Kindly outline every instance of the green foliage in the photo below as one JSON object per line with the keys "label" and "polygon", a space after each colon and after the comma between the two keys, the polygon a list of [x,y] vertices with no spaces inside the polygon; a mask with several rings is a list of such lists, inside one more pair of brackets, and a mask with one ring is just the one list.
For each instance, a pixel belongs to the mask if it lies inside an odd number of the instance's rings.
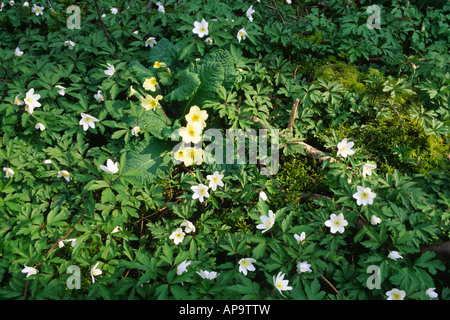
{"label": "green foliage", "polygon": [[[157,1],[121,1],[109,2],[93,1],[79,2],[81,30],[67,28],[69,1],[37,1],[28,6],[4,4],[0,13],[0,192],[0,298],[46,300],[116,299],[145,300],[219,299],[384,300],[391,289],[404,290],[407,299],[430,300],[426,290],[435,287],[439,299],[450,300],[448,281],[448,240],[450,233],[449,120],[450,75],[449,64],[450,5],[444,1],[383,1],[381,30],[366,27],[368,1],[303,1],[263,3],[248,1],[163,1],[165,12],[158,11]],[[261,173],[264,155],[258,155],[256,163],[175,163],[172,154],[178,142],[171,133],[187,124],[186,116],[194,105],[207,112],[206,129],[280,130],[280,169],[274,176]],[[214,171],[224,175],[216,189],[210,187],[203,201],[193,197],[195,185],[208,185]],[[372,204],[358,205],[354,194],[362,186],[377,194]],[[337,155],[338,145],[345,138],[354,143],[352,156]],[[334,232],[328,221],[342,213],[346,223],[344,230]],[[24,100],[32,88],[40,104],[30,113]],[[273,279],[282,273],[292,289],[279,292]],[[192,30],[203,19],[208,22],[208,35],[201,37]],[[71,287],[71,265],[80,268],[79,288]],[[323,150],[323,156],[312,158],[299,141]],[[255,269],[243,272],[240,260],[252,257]],[[84,129],[82,113],[97,119]],[[200,270],[217,272],[217,278],[204,279]],[[293,123],[289,128],[292,106],[299,99]],[[36,15],[32,10],[34,4],[44,7],[43,15]],[[37,274],[27,276],[24,267],[36,267]],[[370,175],[363,170],[365,164],[376,164]],[[252,4],[254,11],[251,21],[245,14]],[[243,27],[246,32],[245,40],[236,36]],[[390,254],[396,251],[403,257],[395,261]],[[184,272],[177,270],[183,262],[189,263]],[[250,154],[250,143],[245,144],[245,156]],[[273,224],[264,221],[275,213]],[[17,46],[24,54],[14,55]],[[150,36],[158,43],[148,45]],[[373,266],[380,272],[373,278]],[[379,287],[370,286],[379,279]]]}

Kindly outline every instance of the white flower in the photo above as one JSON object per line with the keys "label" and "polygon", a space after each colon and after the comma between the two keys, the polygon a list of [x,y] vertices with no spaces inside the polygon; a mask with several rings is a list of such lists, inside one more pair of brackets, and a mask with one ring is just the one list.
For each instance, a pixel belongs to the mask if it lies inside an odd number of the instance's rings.
{"label": "white flower", "polygon": [[76,43],[72,41],[68,40],[64,42],[64,46],[67,46],[70,50],[74,50],[73,49]]}
{"label": "white flower", "polygon": [[181,228],[177,228],[169,237],[169,239],[173,239],[175,244],[176,245],[177,245],[183,241],[185,234]]}
{"label": "white flower", "polygon": [[403,259],[403,258],[398,251],[390,251],[389,255],[388,253],[388,258],[395,260],[399,259]]}
{"label": "white flower", "polygon": [[32,267],[28,267],[25,265],[23,266],[25,267],[22,271],[22,273],[27,273],[27,276],[25,277],[28,277],[32,275],[34,275],[38,273],[38,270],[36,268]]}
{"label": "white flower", "polygon": [[196,231],[196,229],[193,223],[187,220],[183,220],[185,221],[182,224],[181,222],[181,226],[185,227],[185,230],[183,230],[187,233],[194,232]]}
{"label": "white flower", "polygon": [[362,173],[363,177],[367,177],[365,176],[368,175],[370,176],[372,173],[371,169],[372,170],[376,169],[376,165],[370,164],[364,164],[362,169]]}
{"label": "white flower", "polygon": [[27,1],[23,3],[24,8],[25,7],[29,7],[29,2]]}
{"label": "white flower", "polygon": [[405,296],[406,296],[406,292],[395,288],[387,292],[386,293],[387,297],[388,296],[387,300],[404,300]]}
{"label": "white flower", "polygon": [[260,219],[262,223],[257,225],[256,228],[259,229],[265,229],[261,232],[263,233],[269,230],[274,225],[275,219],[275,215],[272,210],[268,210],[268,216],[262,215],[261,214]]}
{"label": "white flower", "polygon": [[267,201],[268,198],[265,192],[263,191],[262,190],[259,194],[259,196],[262,200]]}
{"label": "white flower", "polygon": [[209,34],[208,27],[208,22],[206,22],[204,18],[203,18],[201,22],[196,21],[194,22],[194,26],[193,33],[198,34],[201,39],[204,36]]}
{"label": "white flower", "polygon": [[100,121],[96,118],[91,116],[91,115],[83,113],[81,113],[81,115],[82,119],[79,121],[79,125],[83,125],[83,130],[86,131],[87,131],[89,127],[94,128],[95,128],[95,122],[96,122]]}
{"label": "white flower", "polygon": [[99,102],[104,101],[104,98],[101,93],[103,91],[99,90],[98,89],[97,94],[94,94],[94,97],[98,103]]}
{"label": "white flower", "polygon": [[223,187],[224,185],[224,184],[221,179],[225,176],[217,171],[216,171],[212,174],[214,175],[207,175],[207,180],[209,180],[209,187],[214,191],[216,190],[217,186]]}
{"label": "white flower", "polygon": [[113,13],[115,16],[118,12],[118,9],[113,7],[110,7],[110,11],[112,15]]}
{"label": "white flower", "polygon": [[244,273],[242,274],[247,275],[247,272],[250,271],[255,271],[255,268],[253,264],[256,260],[252,258],[243,258],[239,260],[239,272]]}
{"label": "white flower", "polygon": [[293,2],[290,0],[286,0],[287,4],[291,4]]}
{"label": "white flower", "polygon": [[155,37],[149,37],[145,42],[145,47],[149,46],[152,47],[157,44],[156,39],[155,41]]}
{"label": "white flower", "polygon": [[157,2],[156,4],[158,7],[158,12],[166,13],[165,12],[165,10],[163,4],[161,2]]}
{"label": "white flower", "polygon": [[77,244],[76,239],[64,239],[66,240],[62,240],[58,242],[58,244],[59,248],[63,248],[64,246],[64,242],[71,242],[71,246],[73,247]]}
{"label": "white flower", "polygon": [[337,232],[342,233],[345,231],[345,226],[349,225],[348,224],[348,223],[345,219],[343,213],[338,214],[340,215],[332,214],[330,215],[330,219],[325,222],[325,226],[330,227],[330,232],[333,233],[333,234]]}
{"label": "white flower", "polygon": [[205,39],[205,43],[209,45],[213,45],[214,41],[209,37]]}
{"label": "white flower", "polygon": [[139,126],[134,126],[136,127],[132,128],[131,133],[133,136],[138,136],[140,132],[141,131]]}
{"label": "white flower", "polygon": [[214,271],[200,270],[197,274],[204,279],[212,280],[214,279],[218,276],[217,272]]}
{"label": "white flower", "polygon": [[9,2],[10,6],[12,6],[16,3],[15,2],[14,0],[10,0]]}
{"label": "white flower", "polygon": [[23,51],[21,51],[19,47],[16,47],[14,55],[18,57],[22,56],[23,55]]}
{"label": "white flower", "polygon": [[373,200],[376,196],[376,194],[372,192],[370,188],[365,188],[361,186],[357,186],[357,192],[353,194],[353,199],[354,197],[357,201],[357,205],[361,205],[365,206],[368,204],[372,205],[373,204]]}
{"label": "white flower", "polygon": [[94,267],[90,270],[90,272],[92,283],[96,282],[95,281],[94,275],[95,276],[97,276],[102,274],[102,272],[99,268],[98,270],[97,267],[99,263],[100,262],[97,262]]}
{"label": "white flower", "polygon": [[355,153],[355,151],[351,149],[354,145],[354,142],[347,142],[347,138],[345,138],[340,142],[339,142],[337,146],[338,150],[337,152],[337,156],[342,156],[345,158],[349,155],[351,155]]}
{"label": "white flower", "polygon": [[426,290],[425,293],[431,298],[437,298],[438,296],[439,295],[435,292],[433,291],[437,288],[430,288]]}
{"label": "white flower", "polygon": [[284,280],[284,278],[285,274],[280,272],[279,272],[276,278],[273,275],[273,281],[276,288],[284,298],[284,296],[281,292],[287,290],[292,290],[292,287],[288,286],[288,280]]}
{"label": "white flower", "polygon": [[183,273],[188,271],[187,268],[191,263],[192,262],[187,262],[187,260],[184,260],[177,268],[177,272],[176,270],[177,275],[181,275]]}
{"label": "white flower", "polygon": [[303,272],[312,272],[311,265],[306,261],[302,261],[304,262],[298,262],[297,265],[297,271],[299,274]]}
{"label": "white flower", "polygon": [[254,21],[253,20],[252,14],[256,12],[253,8],[253,6],[252,4],[246,12],[246,15],[250,21]]}
{"label": "white flower", "polygon": [[39,6],[35,4],[33,4],[32,13],[33,11],[36,15],[36,16],[40,15],[44,15],[43,14],[44,7]]}
{"label": "white flower", "polygon": [[116,226],[111,232],[111,234],[123,231],[122,227],[118,226]]}
{"label": "white flower", "polygon": [[40,97],[40,95],[34,93],[34,88],[31,88],[26,94],[26,96],[24,100],[24,102],[26,105],[25,110],[31,114],[32,114],[34,110],[34,108],[40,107],[41,105],[38,101]]}
{"label": "white flower", "polygon": [[66,88],[60,85],[56,85],[55,87],[61,90],[58,91],[58,93],[59,95],[64,96],[65,94],[65,92]]}
{"label": "white flower", "polygon": [[35,129],[40,129],[38,130],[44,131],[46,129],[45,125],[41,124],[43,123],[38,123],[35,125]]}
{"label": "white flower", "polygon": [[106,166],[102,165],[99,165],[99,168],[104,171],[108,173],[109,173],[113,174],[118,172],[119,171],[118,164],[116,161],[115,163],[110,159],[107,160],[107,164]]}
{"label": "white flower", "polygon": [[108,63],[107,62],[108,67],[107,70],[104,71],[105,74],[110,76],[108,77],[110,78],[113,74],[114,76],[115,71],[115,67],[112,64]]}
{"label": "white flower", "polygon": [[14,104],[19,105],[19,106],[24,104],[24,103],[23,101],[19,99],[19,96],[22,94],[20,94],[16,96],[14,100]]}
{"label": "white flower", "polygon": [[306,236],[305,232],[302,232],[300,235],[296,234],[294,234],[294,238],[296,239],[298,243],[303,242],[305,240]]}
{"label": "white flower", "polygon": [[248,35],[244,28],[242,28],[238,31],[237,35],[237,39],[238,39],[240,43],[242,41],[240,40],[245,40]]}
{"label": "white flower", "polygon": [[45,164],[50,164],[53,162],[49,159],[47,159],[42,162]]}
{"label": "white flower", "polygon": [[374,215],[372,215],[371,218],[371,224],[374,225],[380,224],[382,220],[380,220],[382,219]]}
{"label": "white flower", "polygon": [[70,180],[70,173],[66,170],[62,170],[58,171],[58,173],[57,178],[61,178],[62,176],[68,183]]}
{"label": "white flower", "polygon": [[13,169],[6,167],[4,167],[3,170],[5,172],[5,176],[6,178],[10,178],[14,176],[15,173]]}
{"label": "white flower", "polygon": [[204,198],[209,198],[208,188],[206,185],[200,184],[196,186],[191,186],[191,188],[194,192],[193,196],[192,194],[192,199],[196,199],[198,198],[200,202],[204,202]]}

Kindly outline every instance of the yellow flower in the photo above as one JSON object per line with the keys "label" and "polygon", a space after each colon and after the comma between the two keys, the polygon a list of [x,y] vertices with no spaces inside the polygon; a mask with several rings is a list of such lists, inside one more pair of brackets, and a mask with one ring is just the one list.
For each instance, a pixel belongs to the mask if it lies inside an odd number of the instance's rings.
{"label": "yellow flower", "polygon": [[146,90],[156,91],[156,87],[155,87],[157,84],[156,78],[152,77],[150,78],[148,78],[144,81],[143,86]]}
{"label": "yellow flower", "polygon": [[133,95],[137,92],[136,91],[131,85],[130,87],[130,91],[128,97],[134,96]]}
{"label": "yellow flower", "polygon": [[157,69],[161,67],[166,67],[166,64],[163,62],[155,61],[153,68]]}
{"label": "yellow flower", "polygon": [[144,109],[149,110],[154,110],[158,107],[160,106],[159,101],[160,100],[163,98],[161,95],[156,96],[156,98],[154,98],[150,95],[148,95],[143,99],[141,99],[141,105]]}
{"label": "yellow flower", "polygon": [[190,109],[189,113],[185,116],[186,121],[194,125],[199,124],[203,127],[206,127],[206,122],[204,121],[208,118],[208,114],[205,110],[201,110],[199,107],[194,105]]}

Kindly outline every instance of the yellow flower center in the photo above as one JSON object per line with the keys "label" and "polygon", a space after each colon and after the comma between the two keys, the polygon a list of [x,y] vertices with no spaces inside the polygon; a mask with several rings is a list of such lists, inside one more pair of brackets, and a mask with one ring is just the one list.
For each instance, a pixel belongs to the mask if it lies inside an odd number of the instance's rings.
{"label": "yellow flower center", "polygon": [[271,220],[267,220],[265,224],[266,229],[267,228],[270,227],[272,221]]}
{"label": "yellow flower center", "polygon": [[363,192],[361,195],[361,199],[365,199],[364,200],[369,198],[369,196],[367,192]]}
{"label": "yellow flower center", "polygon": [[216,177],[212,177],[212,182],[214,183],[218,183],[219,181],[220,180]]}
{"label": "yellow flower center", "polygon": [[337,227],[341,226],[341,221],[339,220],[335,220],[333,223],[334,226]]}
{"label": "yellow flower center", "polygon": [[192,122],[195,122],[199,121],[199,116],[197,115],[193,115],[192,118]]}
{"label": "yellow flower center", "polygon": [[85,119],[86,123],[89,123],[93,120],[89,117],[86,117]]}
{"label": "yellow flower center", "polygon": [[199,31],[202,33],[206,31],[206,28],[202,26],[202,27],[199,28]]}
{"label": "yellow flower center", "polygon": [[392,298],[394,299],[392,300],[401,300],[401,295],[398,293],[394,293]]}
{"label": "yellow flower center", "polygon": [[241,266],[245,268],[248,267],[249,263],[247,260],[243,260],[241,263]]}

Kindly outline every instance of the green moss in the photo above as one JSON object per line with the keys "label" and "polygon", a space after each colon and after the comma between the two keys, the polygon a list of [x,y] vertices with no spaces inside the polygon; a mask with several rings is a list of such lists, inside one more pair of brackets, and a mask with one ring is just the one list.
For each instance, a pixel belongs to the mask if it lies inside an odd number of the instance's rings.
{"label": "green moss", "polygon": [[308,201],[300,200],[301,196],[303,193],[325,193],[327,189],[323,182],[323,172],[320,163],[316,160],[307,157],[302,155],[292,155],[287,157],[282,156],[280,160],[280,169],[276,176],[279,183],[279,186],[282,191],[281,197],[277,200],[280,205],[284,206],[289,203],[295,206],[300,204],[300,201],[304,204],[308,204]]}
{"label": "green moss", "polygon": [[357,67],[350,64],[345,63],[341,61],[334,61],[329,60],[324,64],[314,67],[314,79],[316,80],[320,78],[328,82],[337,81],[341,83],[345,89],[351,90],[355,90],[362,93],[365,91],[365,87],[362,81],[365,76],[359,71]]}
{"label": "green moss", "polygon": [[379,169],[379,173],[393,173],[395,169],[406,174],[417,173],[421,173],[425,174],[430,171],[449,170],[449,163],[445,156],[449,153],[449,148],[443,140],[433,135],[428,135],[418,123],[405,117],[400,118],[395,116],[389,119],[374,120],[362,128],[351,129],[347,127],[341,127],[338,134],[343,137],[350,137],[358,147],[362,147],[362,152],[367,154],[370,160],[375,161]]}

